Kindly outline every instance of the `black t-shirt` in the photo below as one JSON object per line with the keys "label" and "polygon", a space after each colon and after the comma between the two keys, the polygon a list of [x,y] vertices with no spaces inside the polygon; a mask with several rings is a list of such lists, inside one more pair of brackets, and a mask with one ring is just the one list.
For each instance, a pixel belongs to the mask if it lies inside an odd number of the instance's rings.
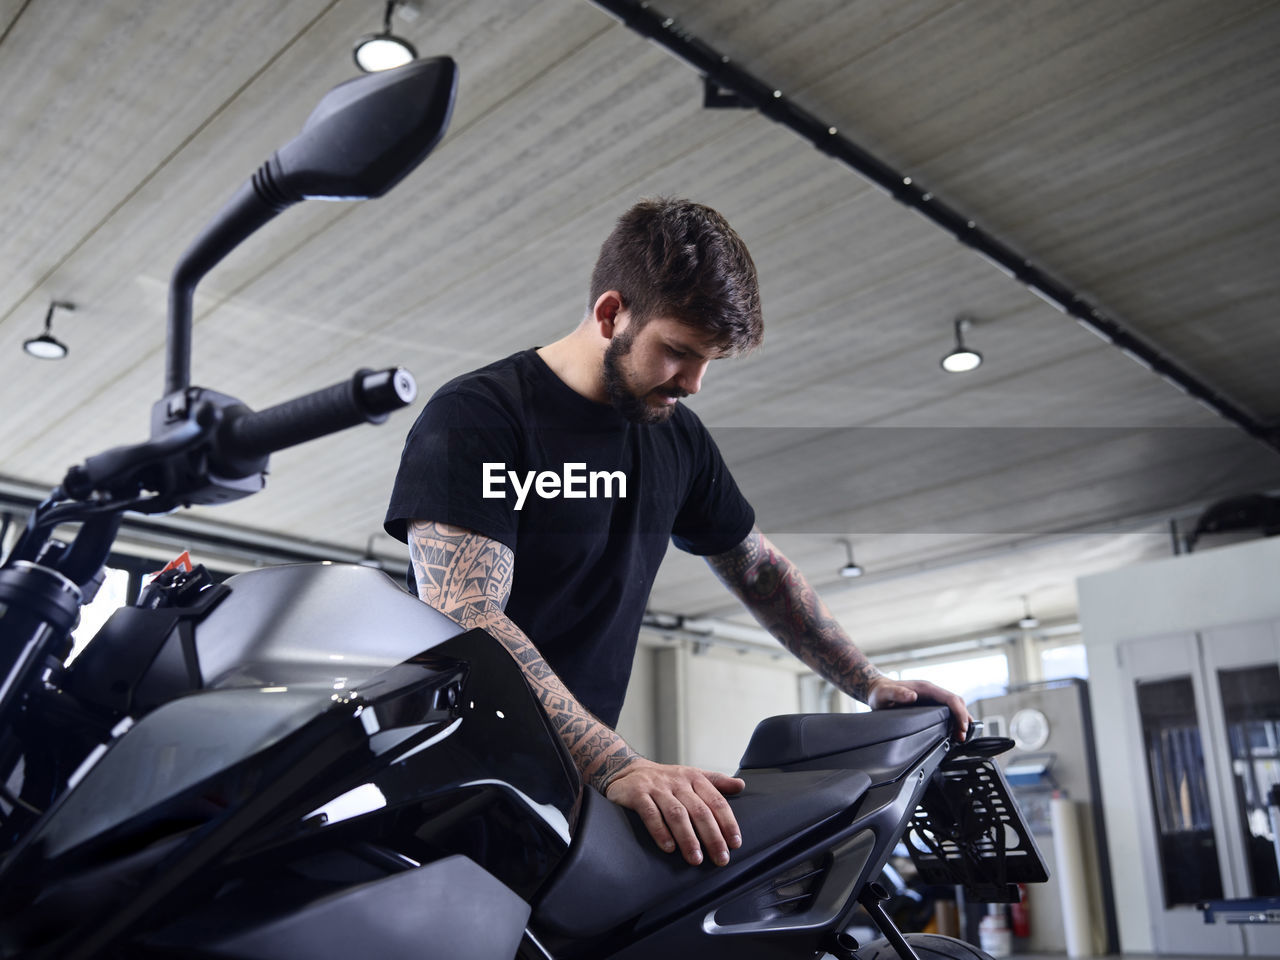
{"label": "black t-shirt", "polygon": [[405,542],[407,520],[430,520],[466,528],[511,547],[516,558],[507,612],[584,706],[610,726],[617,724],[648,595],[670,537],[680,549],[704,556],[723,552],[742,542],[754,524],[754,512],[738,489],[710,435],[693,413],[680,403],[669,420],[660,424],[632,425],[610,406],[584,399],[557,377],[533,349],[511,356],[449,382],[432,397],[408,435],[385,521],[387,532]]}

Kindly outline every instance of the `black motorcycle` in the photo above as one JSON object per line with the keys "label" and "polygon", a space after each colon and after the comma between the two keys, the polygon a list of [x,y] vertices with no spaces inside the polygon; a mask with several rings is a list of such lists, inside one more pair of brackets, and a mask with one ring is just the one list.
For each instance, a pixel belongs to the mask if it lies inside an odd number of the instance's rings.
{"label": "black motorcycle", "polygon": [[[586,787],[511,656],[483,630],[464,631],[373,568],[305,563],[254,570],[216,584],[203,569],[168,571],[111,618],[74,661],[67,662],[79,608],[92,594],[125,511],[153,513],[235,499],[261,490],[270,452],[362,422],[379,420],[412,401],[416,386],[405,370],[361,371],[347,382],[257,413],[230,397],[189,384],[192,297],[198,281],[242,240],[289,204],[311,197],[355,199],[383,195],[430,152],[448,125],[458,77],[452,60],[439,57],[348,82],[326,95],[300,134],[259,169],[185,254],[172,277],[164,396],[153,408],[150,440],[102,453],[69,470],[0,567],[0,958],[399,958],[566,960],[578,958],[889,958],[985,956],[957,939],[897,932],[875,878],[903,836],[925,882],[964,884],[972,900],[1015,900],[1017,883],[1046,880],[1043,863],[992,755],[1012,742],[972,737],[957,745],[944,707],[920,706],[870,714],[773,717],[758,725],[741,762],[747,790],[730,800],[745,840],[729,867],[691,866],[658,850],[637,818]],[[885,937],[861,948],[846,931],[861,906]],[[52,538],[55,526],[80,524],[69,546]]]}

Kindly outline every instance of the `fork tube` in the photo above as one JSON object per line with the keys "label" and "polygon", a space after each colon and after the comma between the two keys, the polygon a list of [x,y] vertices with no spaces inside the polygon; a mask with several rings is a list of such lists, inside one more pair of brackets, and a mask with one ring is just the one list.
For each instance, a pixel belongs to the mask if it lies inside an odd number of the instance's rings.
{"label": "fork tube", "polygon": [[58,648],[73,627],[79,612],[80,590],[59,572],[24,561],[19,561],[0,573],[0,731],[11,721],[20,701],[43,666],[48,653]]}

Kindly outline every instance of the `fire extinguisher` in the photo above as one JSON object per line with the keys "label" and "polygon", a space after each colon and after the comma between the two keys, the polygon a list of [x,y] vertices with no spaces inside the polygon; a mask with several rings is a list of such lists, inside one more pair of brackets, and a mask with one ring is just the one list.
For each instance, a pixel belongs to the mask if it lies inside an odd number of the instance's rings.
{"label": "fire extinguisher", "polygon": [[1017,884],[1019,892],[1019,900],[1010,905],[1011,932],[1015,938],[1028,938],[1030,934],[1030,920],[1029,905],[1027,901],[1027,891],[1024,884]]}

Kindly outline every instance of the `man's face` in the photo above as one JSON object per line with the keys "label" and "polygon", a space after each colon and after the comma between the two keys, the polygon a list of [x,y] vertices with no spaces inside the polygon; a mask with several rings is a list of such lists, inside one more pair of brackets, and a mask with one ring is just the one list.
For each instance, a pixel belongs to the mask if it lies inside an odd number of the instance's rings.
{"label": "man's face", "polygon": [[604,356],[603,373],[605,390],[612,404],[625,418],[635,423],[659,423],[671,418],[679,398],[698,393],[708,362],[724,353],[714,340],[697,330],[672,318],[653,317],[637,332],[629,314],[624,314],[625,319],[610,341]]}

